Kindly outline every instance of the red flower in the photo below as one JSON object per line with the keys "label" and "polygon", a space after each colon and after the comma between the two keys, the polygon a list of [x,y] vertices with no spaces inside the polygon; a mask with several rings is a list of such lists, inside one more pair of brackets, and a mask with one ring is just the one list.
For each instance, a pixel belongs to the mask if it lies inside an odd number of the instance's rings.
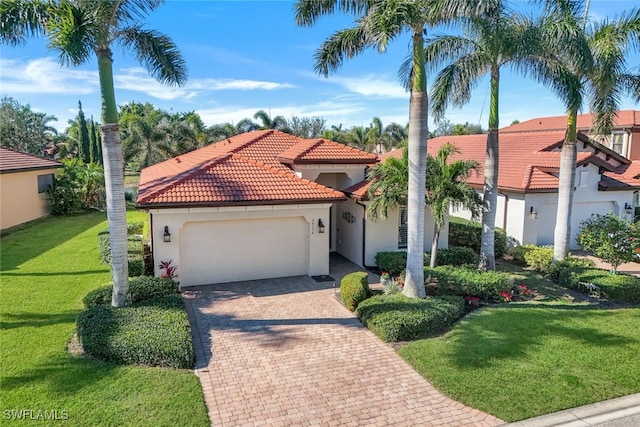
{"label": "red flower", "polygon": [[512,295],[508,292],[504,291],[500,291],[502,292],[499,292],[499,295],[507,301],[511,301],[512,299]]}

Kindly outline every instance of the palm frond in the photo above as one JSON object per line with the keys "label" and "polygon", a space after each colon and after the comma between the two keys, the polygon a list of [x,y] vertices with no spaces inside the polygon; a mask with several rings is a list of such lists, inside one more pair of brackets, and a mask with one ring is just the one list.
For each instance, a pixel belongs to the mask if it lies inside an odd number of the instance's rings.
{"label": "palm frond", "polygon": [[94,16],[91,10],[85,8],[81,8],[69,1],[62,1],[52,8],[51,13],[46,25],[46,30],[49,36],[49,46],[59,52],[59,60],[61,64],[77,66],[85,62],[93,55],[96,44],[96,35],[99,30],[99,26],[94,20]]}
{"label": "palm frond", "polygon": [[339,68],[342,64],[345,58],[348,59],[352,58],[363,51],[369,45],[366,33],[360,24],[355,27],[341,30],[334,33],[322,43],[321,47],[314,53],[315,64],[314,68],[316,72],[325,76]]}
{"label": "palm frond", "polygon": [[51,4],[35,0],[24,0],[18,1],[2,0],[0,3],[0,42],[14,46],[24,43],[27,37],[43,35],[45,26],[49,16],[50,8]]}
{"label": "palm frond", "polygon": [[369,8],[374,1],[358,0],[300,0],[295,4],[294,8],[296,24],[300,26],[313,26],[321,16],[330,15],[336,12],[340,12],[358,15]]}
{"label": "palm frond", "polygon": [[172,40],[167,36],[155,30],[143,30],[140,25],[130,26],[119,31],[119,39],[126,47],[132,47],[139,62],[144,65],[150,74],[161,83],[180,86],[186,82],[187,78],[187,71],[186,64],[179,50]]}

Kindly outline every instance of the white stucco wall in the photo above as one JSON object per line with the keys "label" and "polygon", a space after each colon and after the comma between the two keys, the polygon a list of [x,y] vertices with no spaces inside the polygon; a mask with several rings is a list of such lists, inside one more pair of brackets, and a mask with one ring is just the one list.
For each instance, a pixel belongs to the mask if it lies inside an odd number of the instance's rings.
{"label": "white stucco wall", "polygon": [[39,170],[0,174],[0,229],[4,229],[36,219],[50,214],[50,203],[48,202],[46,193],[38,193],[38,175],[49,175],[55,172],[52,168],[48,170]]}
{"label": "white stucco wall", "polygon": [[[338,236],[337,252],[356,264],[360,266],[375,266],[375,257],[378,252],[403,250],[398,248],[399,209],[393,209],[389,210],[387,219],[374,220],[366,214],[366,208],[350,199],[338,206],[337,224],[340,230]],[[425,228],[424,251],[430,251],[434,230],[434,222],[430,210],[425,208]],[[438,243],[438,248],[448,247],[448,223],[442,228]],[[362,237],[364,233],[365,239],[365,248],[362,247]]]}
{"label": "white stucco wall", "polygon": [[[161,260],[172,260],[178,267],[178,274],[183,274],[179,279],[182,286],[198,285],[203,283],[189,283],[191,278],[202,277],[202,274],[181,273],[180,265],[186,265],[182,254],[190,252],[184,246],[183,236],[189,224],[200,223],[216,223],[216,241],[210,241],[203,234],[201,242],[192,231],[187,230],[191,251],[194,245],[197,250],[207,251],[212,245],[218,248],[229,247],[236,251],[238,244],[247,245],[245,236],[238,238],[238,227],[218,227],[224,221],[233,221],[237,223],[247,220],[248,227],[255,236],[252,242],[265,248],[261,253],[267,259],[260,259],[261,264],[267,263],[273,265],[287,262],[282,257],[286,255],[288,249],[274,245],[273,241],[284,241],[278,237],[271,235],[270,224],[277,224],[268,220],[281,219],[290,219],[295,235],[290,236],[296,240],[296,246],[300,237],[306,240],[304,256],[307,270],[300,274],[318,275],[329,274],[329,232],[319,233],[317,226],[319,217],[328,226],[330,204],[316,204],[312,205],[290,205],[202,208],[150,209],[152,232],[153,251],[157,275],[161,274],[158,265]],[[254,274],[255,267],[247,257],[238,256],[226,261],[232,265],[225,265],[225,269],[233,268],[238,271],[237,280],[250,280],[256,278],[280,277],[277,271],[268,271],[263,266],[258,273]],[[164,226],[169,226],[172,241],[166,244],[163,240]],[[306,224],[306,233],[301,237],[298,224],[302,219]],[[212,264],[200,266],[204,270],[215,270],[213,257]],[[219,283],[212,274],[210,283]],[[283,230],[279,222],[278,230]]]}
{"label": "white stucco wall", "polygon": [[[361,164],[323,164],[319,165],[293,165],[295,173],[302,178],[323,184],[340,191],[365,179],[365,170],[366,166]],[[334,176],[334,178],[324,177],[324,175]],[[328,182],[334,183],[329,186]],[[326,181],[327,178],[331,181]]]}

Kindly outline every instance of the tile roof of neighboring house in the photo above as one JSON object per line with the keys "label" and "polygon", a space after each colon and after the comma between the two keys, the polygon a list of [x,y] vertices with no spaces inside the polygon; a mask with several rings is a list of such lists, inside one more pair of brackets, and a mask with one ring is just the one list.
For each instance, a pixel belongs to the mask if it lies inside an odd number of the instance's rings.
{"label": "tile roof of neighboring house", "polygon": [[330,202],[346,199],[343,193],[299,177],[283,162],[297,164],[301,163],[312,164],[328,163],[339,164],[360,163],[367,164],[376,163],[376,156],[325,140],[305,140],[274,130],[266,130],[241,134],[144,169],[141,173],[137,204],[143,207],[166,206],[212,206]]}
{"label": "tile roof of neighboring house", "polygon": [[[500,129],[500,134],[515,132],[550,131],[555,130],[565,130],[567,123],[567,115],[556,116],[536,118],[516,124]],[[640,111],[634,110],[623,110],[618,112],[614,124],[614,128],[621,128],[640,127]],[[577,118],[577,128],[580,130],[590,130],[592,127],[592,114],[580,114]]]}
{"label": "tile roof of neighboring house", "polygon": [[58,162],[7,148],[0,148],[0,173],[6,173],[19,172],[33,170],[54,169],[62,167],[62,164]]}
{"label": "tile roof of neighboring house", "polygon": [[[545,192],[557,190],[559,181],[557,177],[560,161],[560,151],[549,151],[557,148],[564,137],[564,130],[556,131],[500,134],[498,185],[500,189],[523,192]],[[453,142],[460,153],[451,156],[451,160],[464,159],[473,159],[479,162],[477,173],[473,173],[467,182],[477,188],[483,187],[486,140],[486,134],[460,136],[446,136],[430,139],[428,143],[428,152],[433,156],[440,147],[448,142]],[[640,173],[640,161],[631,162],[619,156],[614,158],[624,164],[614,170],[613,166],[597,155],[590,152],[578,152],[576,166],[588,163],[593,163],[608,169],[601,185],[601,189],[628,189],[632,187],[640,187],[640,182],[636,178]],[[366,198],[367,182],[361,182],[344,191],[355,198]],[[579,139],[614,157],[614,153],[580,134]],[[396,157],[402,155],[399,149],[379,156],[381,161],[391,156]]]}

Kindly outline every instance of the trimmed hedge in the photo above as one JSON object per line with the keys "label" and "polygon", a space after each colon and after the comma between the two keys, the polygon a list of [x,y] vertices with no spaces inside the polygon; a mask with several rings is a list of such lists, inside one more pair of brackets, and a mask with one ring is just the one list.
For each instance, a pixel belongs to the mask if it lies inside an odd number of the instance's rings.
{"label": "trimmed hedge", "polygon": [[[132,303],[136,303],[156,297],[171,295],[177,293],[177,285],[172,279],[143,276],[138,277],[132,277],[129,282],[130,291]],[[112,296],[112,283],[96,289],[88,293],[83,299],[84,307],[89,308],[99,305],[110,305]]]}
{"label": "trimmed hedge", "polygon": [[553,280],[557,282],[559,278],[560,274],[564,269],[580,267],[581,268],[591,268],[595,267],[595,263],[591,260],[587,258],[580,258],[569,256],[567,256],[564,260],[558,261],[550,266],[548,273],[549,277]]}
{"label": "trimmed hedge", "polygon": [[[467,297],[476,296],[487,302],[499,302],[499,292],[504,291],[510,291],[513,286],[513,279],[511,275],[506,273],[492,271],[480,272],[474,269],[456,267],[452,266],[439,266],[432,269],[428,267],[424,269],[424,274],[426,283],[425,287],[428,295],[442,296],[445,295],[455,295],[463,297]],[[428,281],[430,277],[432,281]]]}
{"label": "trimmed hedge", "polygon": [[608,300],[631,303],[634,304],[640,304],[640,277],[620,273],[613,275],[609,271],[600,269],[575,267],[573,268],[566,268],[561,271],[559,275],[559,284],[566,287],[584,292],[584,287],[579,283],[589,283],[597,286],[600,290],[601,295]]}
{"label": "trimmed hedge", "polygon": [[[436,261],[438,265],[456,265],[477,264],[477,254],[471,249],[467,247],[450,247],[446,248],[438,249]],[[389,251],[387,252],[378,252],[375,258],[376,264],[378,268],[392,275],[398,275],[406,268],[406,251]],[[424,262],[427,266],[430,262],[430,252],[424,252]]]}
{"label": "trimmed hedge", "polygon": [[357,314],[363,324],[369,328],[373,333],[385,342],[418,339],[439,331],[449,326],[464,314],[464,298],[453,296],[448,296],[436,298],[420,299],[410,298],[400,294],[392,294],[390,295],[377,295],[362,302],[357,309]]}
{"label": "trimmed hedge", "polygon": [[343,277],[340,284],[340,293],[343,303],[349,310],[354,311],[358,305],[370,295],[370,291],[368,281],[368,274],[365,272],[354,272]]}
{"label": "trimmed hedge", "polygon": [[[111,256],[110,237],[108,232],[98,234],[98,245],[102,262],[107,264],[111,263]],[[128,241],[127,246],[127,251],[130,258],[143,254],[144,250],[141,235],[132,235],[127,237]]]}
{"label": "trimmed hedge", "polygon": [[532,268],[536,271],[546,274],[548,273],[553,260],[554,251],[553,246],[540,246],[532,245],[533,247],[525,253],[524,258],[527,266]]}
{"label": "trimmed hedge", "polygon": [[[449,246],[458,246],[469,247],[479,254],[481,241],[482,225],[478,223],[457,217],[449,217]],[[506,252],[507,246],[507,236],[504,229],[496,227],[495,230],[494,251],[496,257],[501,257]]]}
{"label": "trimmed hedge", "polygon": [[149,366],[180,368],[189,368],[193,366],[194,357],[189,323],[182,299],[177,295],[170,295],[151,299],[134,306],[116,309],[105,305],[99,305],[84,311],[77,318],[78,335],[86,354],[107,361],[122,364],[139,364]]}

